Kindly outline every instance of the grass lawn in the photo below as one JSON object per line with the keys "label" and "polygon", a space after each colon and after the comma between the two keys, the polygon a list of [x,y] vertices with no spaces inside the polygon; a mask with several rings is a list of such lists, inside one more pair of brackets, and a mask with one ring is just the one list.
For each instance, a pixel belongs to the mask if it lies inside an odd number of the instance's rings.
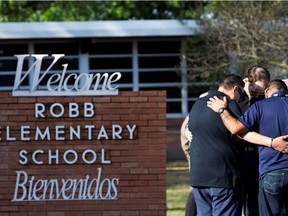
{"label": "grass lawn", "polygon": [[168,162],[167,165],[167,191],[166,189],[167,197],[167,216],[184,216],[185,214],[185,206],[188,195],[190,190],[189,179],[189,172],[186,161],[180,161],[178,162]]}
{"label": "grass lawn", "polygon": [[[167,165],[167,187],[166,191],[167,195],[167,211],[166,216],[184,216],[185,214],[185,207],[187,199],[189,194],[190,188],[190,179],[189,172],[186,161],[178,161],[176,162],[168,162]],[[286,214],[284,212],[283,216]],[[244,214],[241,215],[244,216]]]}

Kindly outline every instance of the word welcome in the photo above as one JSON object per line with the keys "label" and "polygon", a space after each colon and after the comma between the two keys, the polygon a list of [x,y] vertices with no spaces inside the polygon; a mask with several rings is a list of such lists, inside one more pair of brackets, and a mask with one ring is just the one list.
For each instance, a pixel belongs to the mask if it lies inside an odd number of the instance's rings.
{"label": "word welcome", "polygon": [[[49,74],[50,70],[61,57],[66,56],[63,54],[52,54],[53,61],[45,71],[41,72],[42,63],[43,59],[49,55],[45,54],[34,54],[32,55],[27,54],[23,55],[15,55],[18,59],[13,91],[12,94],[14,96],[66,96],[111,95],[117,95],[119,85],[113,86],[114,83],[120,80],[121,76],[121,72],[116,72],[109,75],[108,73],[100,74],[101,73],[91,74],[87,71],[82,71],[79,73],[66,73],[67,71],[68,64],[63,64],[63,69],[62,73],[57,73]],[[23,70],[24,59],[28,57],[36,59],[35,60],[31,67],[25,73]],[[44,79],[48,79],[46,85],[39,85]],[[24,84],[27,79],[30,81],[28,86]]]}

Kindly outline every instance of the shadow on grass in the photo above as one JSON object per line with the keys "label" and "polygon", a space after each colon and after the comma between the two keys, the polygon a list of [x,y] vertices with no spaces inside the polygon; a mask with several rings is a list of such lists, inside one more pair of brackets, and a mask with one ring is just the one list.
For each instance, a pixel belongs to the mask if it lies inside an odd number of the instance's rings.
{"label": "shadow on grass", "polygon": [[169,162],[167,165],[167,186],[168,188],[178,186],[189,186],[190,182],[189,169],[188,169],[186,161],[178,161],[176,162]]}
{"label": "shadow on grass", "polygon": [[186,161],[182,162],[178,162],[168,163],[167,168],[167,216],[181,216],[185,215],[185,207],[188,195],[189,195],[190,188],[189,181],[190,177],[189,176],[189,168],[188,170]]}

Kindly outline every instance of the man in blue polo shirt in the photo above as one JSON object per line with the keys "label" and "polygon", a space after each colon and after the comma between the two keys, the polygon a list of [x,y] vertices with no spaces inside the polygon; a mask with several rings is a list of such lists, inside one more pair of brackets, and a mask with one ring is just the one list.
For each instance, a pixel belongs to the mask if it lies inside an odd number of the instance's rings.
{"label": "man in blue polo shirt", "polygon": [[[254,131],[271,138],[263,140],[267,146],[258,146],[259,156],[259,171],[260,175],[259,190],[259,211],[260,215],[280,215],[284,205],[287,213],[288,211],[288,154],[283,154],[288,152],[288,148],[278,148],[279,136],[288,134],[288,126],[287,122],[288,114],[288,93],[286,84],[281,80],[274,80],[269,83],[265,91],[265,96],[267,99],[254,103],[237,121],[226,109],[227,103],[226,99],[222,100],[216,97],[210,98],[206,105],[216,112],[220,109],[225,109],[220,116],[224,124],[231,133],[239,136],[251,142],[254,142],[249,138],[252,133],[246,133],[249,131]],[[287,139],[286,135],[283,139]]]}

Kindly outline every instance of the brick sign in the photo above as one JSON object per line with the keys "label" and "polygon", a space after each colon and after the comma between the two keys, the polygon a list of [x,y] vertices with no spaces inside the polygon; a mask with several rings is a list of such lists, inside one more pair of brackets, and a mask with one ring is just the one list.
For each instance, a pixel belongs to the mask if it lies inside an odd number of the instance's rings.
{"label": "brick sign", "polygon": [[[0,140],[0,216],[16,215],[27,216],[64,216],[69,215],[82,216],[95,215],[99,216],[128,215],[166,215],[166,93],[162,91],[118,92],[117,88],[112,86],[112,79],[107,78],[107,88],[111,91],[117,91],[117,95],[85,96],[85,92],[76,85],[74,90],[78,96],[63,96],[58,93],[57,97],[48,96],[38,96],[36,91],[28,97],[24,95],[32,91],[21,92],[20,86],[23,79],[19,76],[13,92],[0,92]],[[60,88],[53,90],[49,83],[50,93],[58,92]],[[59,76],[59,83],[66,85]],[[64,93],[70,91],[64,87]],[[51,80],[55,85],[57,79]]]}

